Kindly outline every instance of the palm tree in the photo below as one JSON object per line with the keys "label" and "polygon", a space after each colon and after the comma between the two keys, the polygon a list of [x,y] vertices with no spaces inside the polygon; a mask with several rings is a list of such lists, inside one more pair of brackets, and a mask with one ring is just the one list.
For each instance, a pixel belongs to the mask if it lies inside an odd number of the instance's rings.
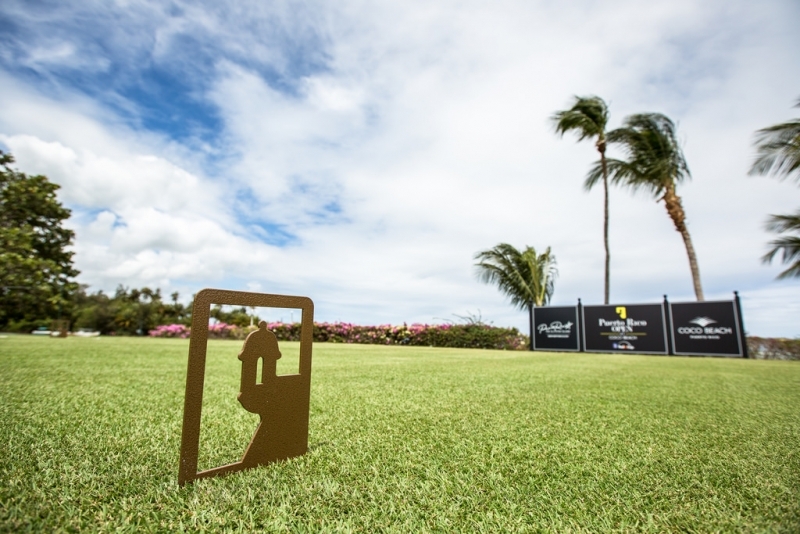
{"label": "palm tree", "polygon": [[[579,97],[575,96],[572,107],[567,110],[556,112],[551,118],[557,134],[563,135],[570,131],[577,133],[579,141],[589,138],[596,138],[595,146],[600,154],[604,192],[604,243],[605,251],[604,298],[605,304],[609,304],[610,285],[609,215],[608,175],[605,156],[606,148],[606,129],[608,121],[608,109],[604,100],[597,96]],[[594,184],[586,182],[585,186],[589,191]]]}
{"label": "palm tree", "polygon": [[[626,118],[622,127],[607,133],[608,142],[620,145],[628,157],[628,160],[608,159],[606,164],[612,183],[629,187],[634,191],[643,190],[652,194],[658,201],[663,200],[667,211],[677,230],[683,238],[689,261],[696,297],[699,302],[704,300],[696,254],[686,224],[686,217],[680,197],[676,193],[676,185],[691,175],[676,138],[675,127],[672,121],[664,115],[659,113],[634,114]],[[587,188],[599,180],[604,171],[602,162],[596,162],[587,177]]]}
{"label": "palm tree", "polygon": [[773,248],[761,259],[766,263],[770,263],[775,255],[782,251],[782,261],[784,264],[795,260],[790,267],[779,274],[777,278],[781,279],[800,276],[800,210],[793,215],[772,215],[767,223],[767,230],[777,233],[782,233],[792,231],[799,235],[787,235],[774,240],[769,243]]}
{"label": "palm tree", "polygon": [[552,296],[557,273],[556,260],[549,247],[541,254],[537,254],[534,248],[528,246],[521,252],[511,245],[502,243],[491,249],[480,252],[475,255],[478,278],[483,282],[497,284],[501,292],[510,297],[512,305],[520,309],[529,309],[530,349],[533,350],[533,307],[546,305]]}
{"label": "palm tree", "polygon": [[[790,177],[800,183],[800,118],[756,131],[756,140],[757,156],[749,172],[751,175],[756,174],[763,175],[773,173],[782,179]],[[773,247],[761,260],[769,264],[778,253],[782,251],[782,263],[794,262],[789,268],[778,275],[778,279],[793,277],[800,277],[800,236],[790,235],[773,240],[769,244]],[[766,229],[772,232],[781,233],[792,231],[800,233],[800,210],[794,215],[771,215],[767,222]],[[800,101],[794,107],[800,107]]]}

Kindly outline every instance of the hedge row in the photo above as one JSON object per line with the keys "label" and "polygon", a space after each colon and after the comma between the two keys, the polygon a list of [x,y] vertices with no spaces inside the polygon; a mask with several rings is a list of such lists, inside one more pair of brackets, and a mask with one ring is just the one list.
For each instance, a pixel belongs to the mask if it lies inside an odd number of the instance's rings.
{"label": "hedge row", "polygon": [[790,360],[800,360],[800,339],[747,337],[748,350],[750,358],[763,359]]}
{"label": "hedge row", "polygon": [[[396,326],[389,325],[369,326],[360,326],[349,323],[314,323],[313,341],[320,342],[397,345],[514,350],[526,350],[529,339],[515,328],[503,328],[482,324],[441,324],[437,325],[419,324]],[[244,339],[249,332],[253,331],[256,327],[239,327],[222,323],[217,323],[209,326],[209,337],[217,339]],[[301,327],[300,323],[276,323],[268,323],[268,327],[280,341],[299,341]],[[182,325],[161,325],[148,333],[153,337],[171,337],[186,338],[190,336],[190,329]]]}

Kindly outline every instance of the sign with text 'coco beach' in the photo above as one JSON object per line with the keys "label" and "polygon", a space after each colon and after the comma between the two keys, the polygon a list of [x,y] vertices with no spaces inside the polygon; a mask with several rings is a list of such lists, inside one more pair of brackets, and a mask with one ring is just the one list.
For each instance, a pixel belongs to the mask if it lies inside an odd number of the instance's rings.
{"label": "sign with text 'coco beach'", "polygon": [[631,305],[612,305],[582,306],[584,346],[587,352],[627,352],[668,354],[664,306],[660,304],[633,304]]}
{"label": "sign with text 'coco beach'", "polygon": [[578,314],[576,305],[569,307],[535,307],[533,311],[534,319],[534,350],[575,351],[579,351]]}
{"label": "sign with text 'coco beach'", "polygon": [[734,301],[711,301],[704,302],[670,303],[670,309],[672,329],[671,334],[674,353],[680,355],[708,355],[743,356],[739,326],[740,322]]}

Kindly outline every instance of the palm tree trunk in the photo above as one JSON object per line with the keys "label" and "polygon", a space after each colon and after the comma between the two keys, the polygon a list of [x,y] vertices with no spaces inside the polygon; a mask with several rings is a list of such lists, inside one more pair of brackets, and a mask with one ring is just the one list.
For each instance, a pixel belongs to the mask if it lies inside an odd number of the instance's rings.
{"label": "palm tree trunk", "polygon": [[696,255],[688,229],[684,228],[681,232],[681,235],[684,241],[688,256],[693,280],[695,294],[698,301],[703,301],[704,297],[700,279],[699,269]]}
{"label": "palm tree trunk", "polygon": [[688,256],[696,297],[698,301],[703,301],[704,297],[700,279],[699,268],[696,255],[691,238],[685,223],[685,213],[682,207],[681,199],[675,192],[674,184],[670,184],[667,188],[663,198],[665,202],[665,206],[669,215],[673,221],[677,230],[682,236]]}
{"label": "palm tree trunk", "polygon": [[600,151],[601,157],[601,163],[603,175],[604,195],[604,245],[605,249],[604,302],[608,306],[610,295],[610,258],[609,235],[609,203],[608,180],[608,174],[605,156],[605,142],[603,139],[602,150]]}

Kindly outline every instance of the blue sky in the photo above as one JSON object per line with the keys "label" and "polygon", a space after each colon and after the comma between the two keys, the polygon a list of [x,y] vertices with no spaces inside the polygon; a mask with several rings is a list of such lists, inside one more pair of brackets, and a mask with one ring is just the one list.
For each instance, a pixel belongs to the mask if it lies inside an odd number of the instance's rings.
{"label": "blue sky", "polygon": [[[203,286],[305,295],[315,300],[317,319],[363,323],[440,322],[473,312],[496,324],[526,328],[526,314],[513,310],[495,288],[476,281],[473,254],[501,242],[552,248],[560,264],[554,304],[602,302],[602,193],[582,191],[583,178],[596,156],[591,144],[556,138],[547,118],[577,95],[599,94],[610,104],[612,128],[634,112],[660,111],[675,119],[693,179],[680,187],[708,299],[729,299],[734,289],[742,294],[747,330],[760,335],[800,336],[800,282],[774,280],[781,266],[759,263],[771,236],[762,229],[768,213],[791,213],[800,203],[797,186],[771,178],[748,176],[754,130],[795,116],[800,89],[800,39],[794,30],[800,7],[793,0],[747,1],[468,2],[175,2],[135,1],[63,3],[7,0],[0,5],[0,144],[15,155],[20,171],[45,174],[61,185],[61,200],[72,209],[78,279],[94,289],[149,285],[188,297]],[[686,252],[661,203],[616,189],[611,192],[612,301],[623,303],[693,299]]]}

